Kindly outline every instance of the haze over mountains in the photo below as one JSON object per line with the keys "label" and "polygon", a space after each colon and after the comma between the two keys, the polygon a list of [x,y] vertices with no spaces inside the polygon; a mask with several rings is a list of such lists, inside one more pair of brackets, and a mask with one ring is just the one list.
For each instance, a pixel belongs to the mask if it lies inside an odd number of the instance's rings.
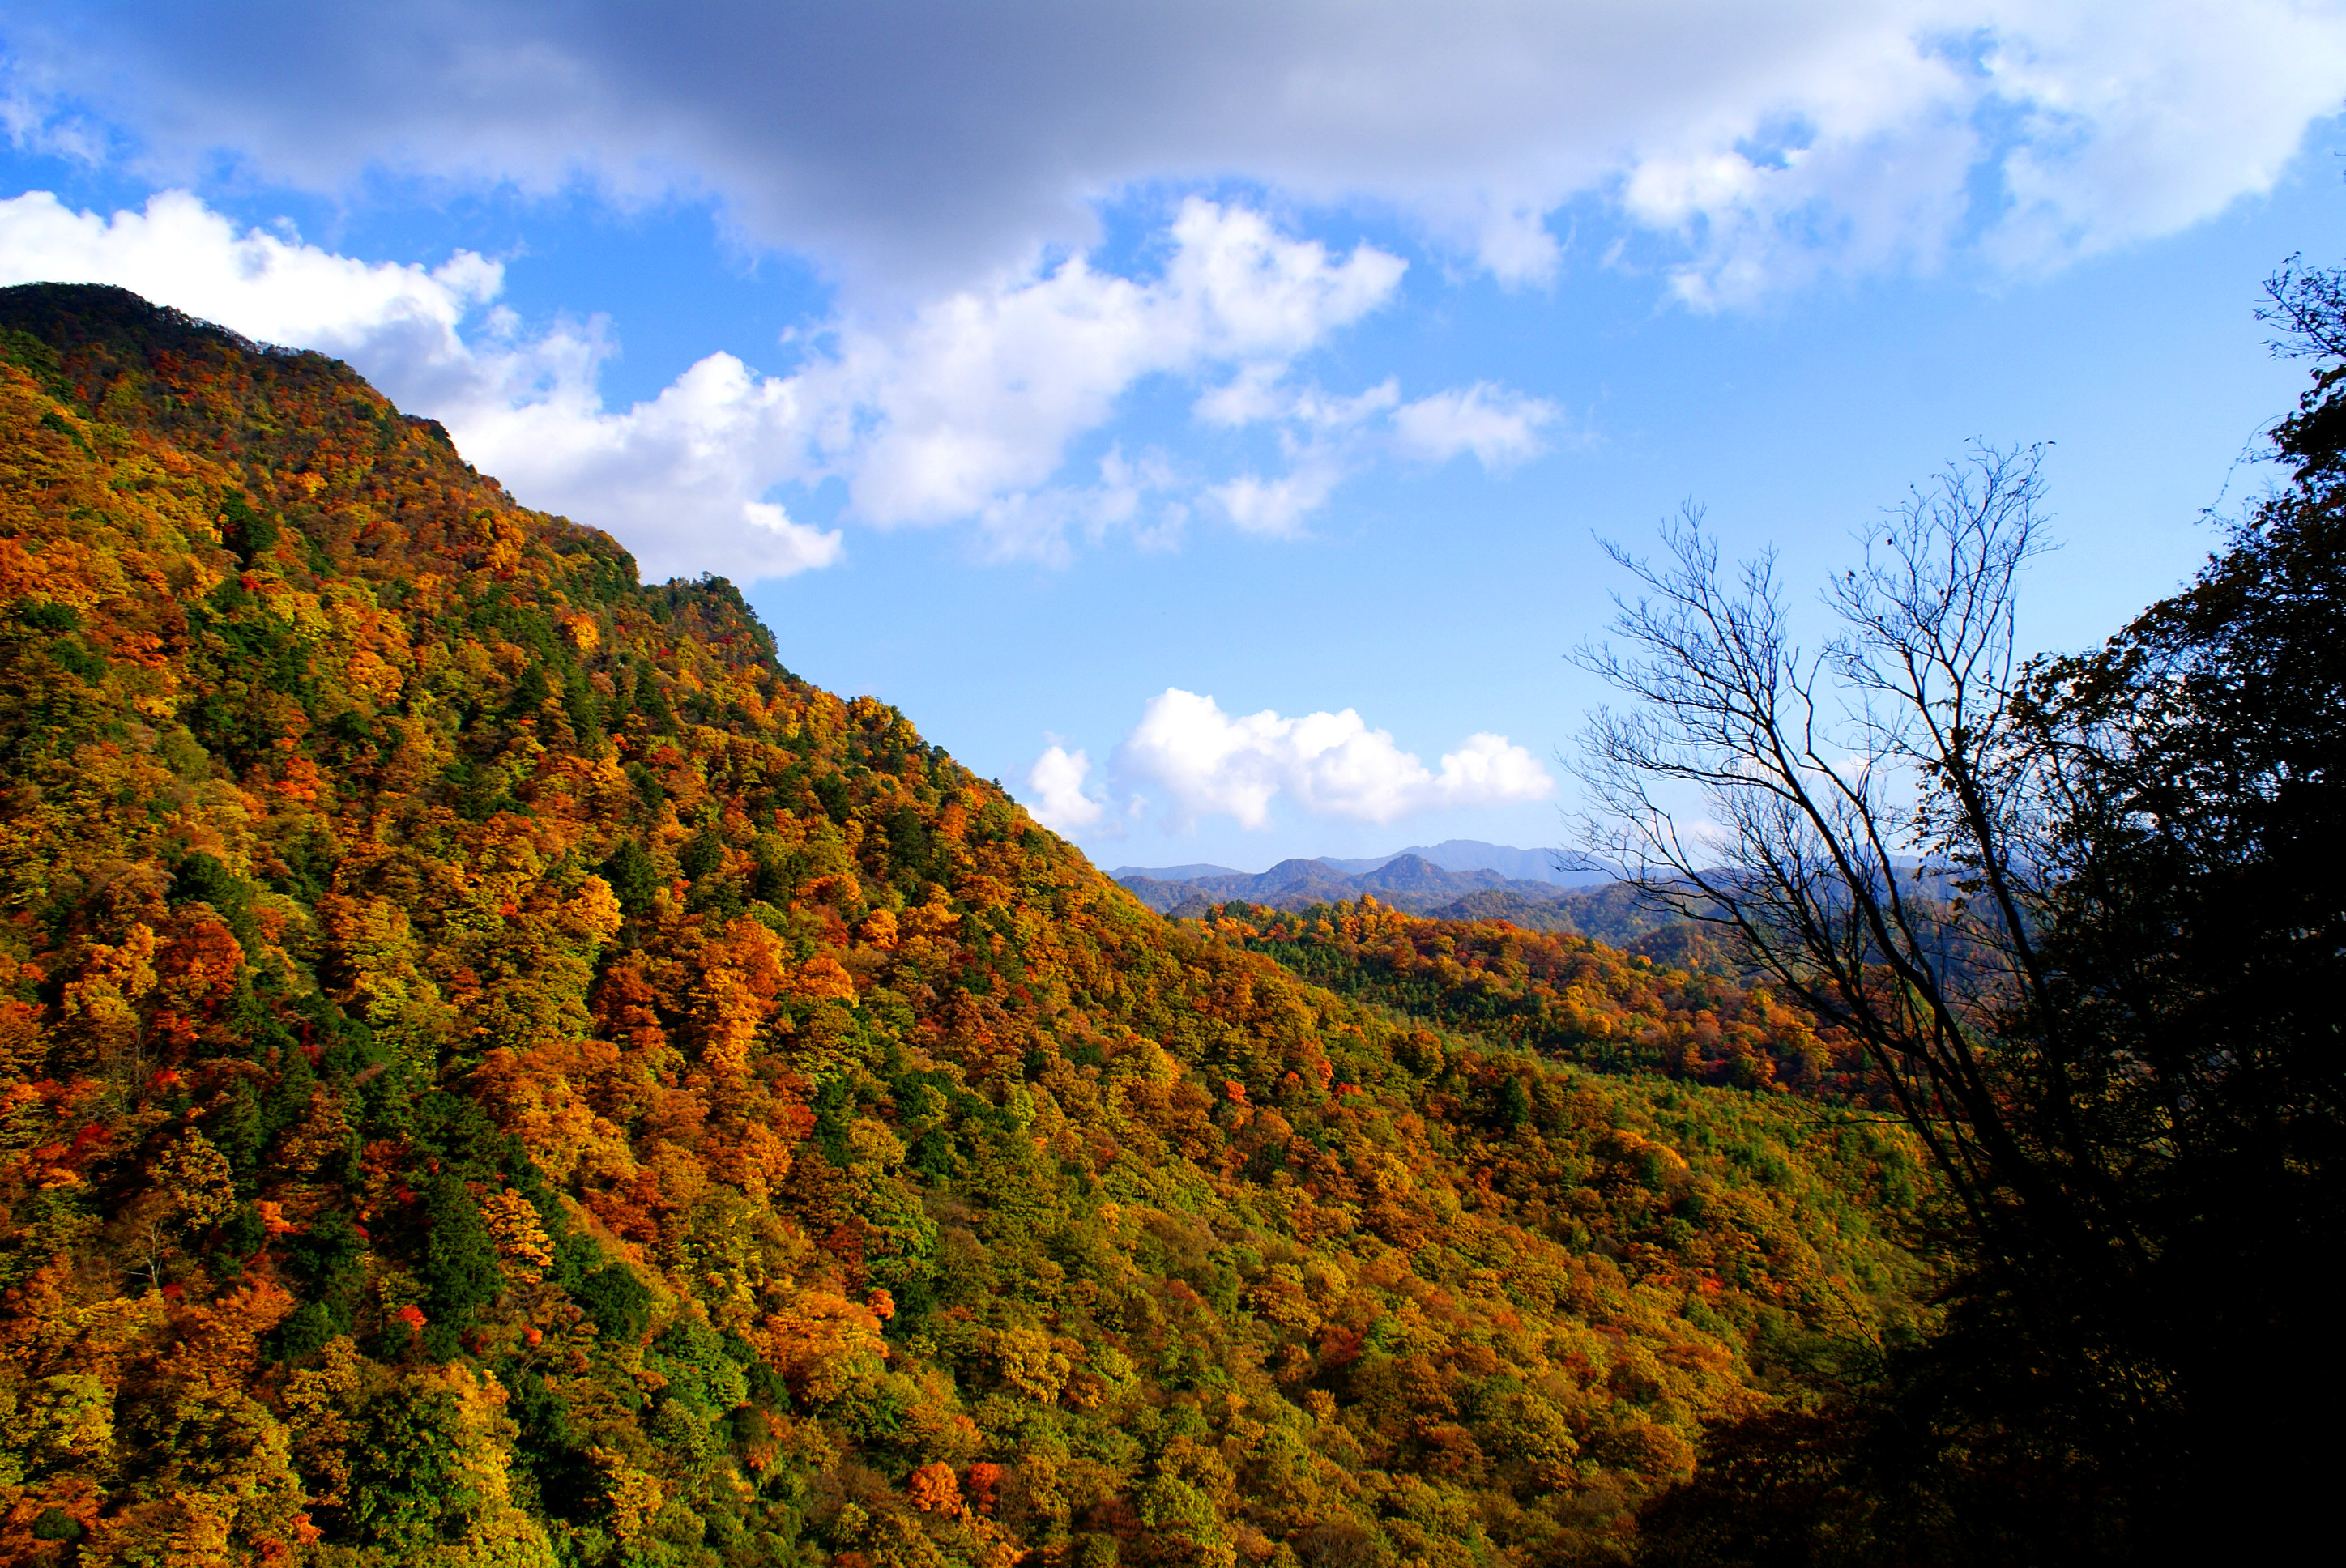
{"label": "haze over mountains", "polygon": [[1419,914],[1447,914],[1449,918],[1506,918],[1536,928],[1568,929],[1573,922],[1555,917],[1578,889],[1589,889],[1609,880],[1599,874],[1565,871],[1556,866],[1559,854],[1464,840],[1365,859],[1290,859],[1257,874],[1204,863],[1160,868],[1123,867],[1111,875],[1158,913],[1190,915],[1219,902],[1237,901],[1290,910],[1372,895],[1384,903]]}
{"label": "haze over mountains", "polygon": [[1363,859],[1318,857],[1322,862],[1347,873],[1364,874],[1406,856],[1416,856],[1443,870],[1457,873],[1489,869],[1513,880],[1550,882],[1561,886],[1585,886],[1608,880],[1600,873],[1558,869],[1566,853],[1555,848],[1524,849],[1470,840],[1452,839],[1432,846],[1412,846],[1384,856]]}
{"label": "haze over mountains", "polygon": [[[1561,850],[1530,850],[1469,840],[1450,840],[1433,846],[1414,845],[1381,856],[1348,859],[1331,856],[1285,860],[1259,874],[1209,862],[1161,867],[1124,866],[1109,873],[1124,884],[1216,884],[1194,890],[1224,897],[1253,897],[1254,892],[1275,893],[1331,879],[1336,886],[1384,873],[1385,883],[1361,881],[1359,888],[1331,895],[1356,899],[1362,891],[1387,893],[1448,891],[1454,894],[1514,883],[1541,884],[1546,891],[1534,897],[1552,897],[1556,890],[1596,885],[1609,880],[1601,873],[1560,870]],[[1416,860],[1422,868],[1394,868],[1402,860]],[[1260,884],[1252,891],[1239,887],[1240,883]],[[1134,888],[1148,902],[1151,893]]]}

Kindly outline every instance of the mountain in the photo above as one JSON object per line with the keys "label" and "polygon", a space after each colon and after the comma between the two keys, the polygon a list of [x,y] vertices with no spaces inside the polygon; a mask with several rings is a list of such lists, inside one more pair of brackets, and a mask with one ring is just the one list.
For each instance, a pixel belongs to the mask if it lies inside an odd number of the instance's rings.
{"label": "mountain", "polygon": [[1194,863],[1161,868],[1121,867],[1108,874],[1120,881],[1136,877],[1174,882],[1181,882],[1199,878],[1223,876],[1240,876],[1248,874],[1230,868],[1207,863]]}
{"label": "mountain", "polygon": [[1404,897],[1416,898],[1430,894],[1454,894],[1461,885],[1489,888],[1505,885],[1506,880],[1494,871],[1480,870],[1463,872],[1449,871],[1419,856],[1405,853],[1362,875],[1359,879],[1363,887],[1396,901]]}
{"label": "mountain", "polygon": [[[1364,874],[1405,856],[1413,856],[1450,871],[1493,871],[1512,881],[1547,882],[1568,887],[1591,885],[1608,880],[1603,873],[1557,870],[1558,850],[1527,850],[1475,840],[1450,840],[1433,846],[1413,846],[1384,856],[1348,860],[1326,857],[1323,862],[1350,874]],[[1162,871],[1152,874],[1182,880]]]}
{"label": "mountain", "polygon": [[1125,875],[1118,878],[1119,883],[1160,913],[1185,901],[1200,898],[1212,901],[1233,898],[1261,901],[1300,898],[1310,903],[1359,897],[1361,887],[1356,881],[1316,860],[1292,859],[1280,862],[1260,874],[1231,871],[1178,881]]}
{"label": "mountain", "polygon": [[1638,945],[1657,932],[1686,924],[1668,912],[1647,907],[1637,890],[1628,883],[1614,882],[1534,901],[1506,888],[1472,893],[1423,911],[1436,918],[1455,921],[1504,920],[1531,930],[1561,932],[1590,937],[1627,951],[1638,951]]}
{"label": "mountain", "polygon": [[[1411,855],[1448,871],[1493,871],[1508,880],[1548,882],[1566,887],[1589,886],[1609,880],[1600,873],[1560,871],[1556,868],[1556,851],[1525,850],[1474,840],[1452,840],[1434,846],[1414,846],[1385,855],[1359,859],[1319,857],[1319,863],[1348,875],[1362,876]],[[1240,877],[1252,874],[1217,865],[1199,863],[1166,867],[1121,867],[1109,873],[1120,881],[1137,877],[1174,883],[1221,877]]]}
{"label": "mountain", "polygon": [[1418,912],[1481,891],[1505,890],[1529,905],[1565,897],[1565,890],[1546,883],[1512,881],[1491,871],[1448,871],[1413,854],[1386,859],[1364,874],[1347,874],[1325,860],[1288,860],[1260,874],[1231,872],[1176,881],[1119,873],[1118,882],[1158,913],[1188,915],[1197,909],[1228,901],[1290,910],[1373,896],[1390,904]]}
{"label": "mountain", "polygon": [[[260,346],[111,289],[0,290],[0,1562],[879,1568],[1620,1563],[1635,1553],[1641,1508],[1693,1471],[1707,1430],[1759,1411],[1800,1412],[1807,1369],[1894,1340],[1918,1315],[1916,1152],[1897,1129],[1818,1115],[1829,1081],[1733,1065],[1841,1047],[1762,995],[1491,924],[1465,942],[1359,903],[1300,922],[1277,953],[1247,921],[1166,922],[874,697],[842,700],[792,676],[736,590],[719,578],[648,585],[608,536],[525,508],[336,361]],[[1656,1044],[1606,1062],[1596,1038]]]}
{"label": "mountain", "polygon": [[1165,881],[1144,876],[1121,876],[1118,882],[1154,911],[1163,913],[1196,897],[1194,891],[1188,883]]}
{"label": "mountain", "polygon": [[1627,952],[1576,934],[1533,934],[1506,921],[1417,918],[1391,909],[1281,911],[1230,904],[1209,916],[1226,937],[1275,958],[1284,968],[1343,994],[1374,999],[1415,1016],[1437,1017],[1554,1058],[1667,1072],[1676,1077],[1753,1086],[1786,1086],[1856,1100],[1873,1094],[1862,1053],[1771,1000],[1767,991],[1730,981],[1715,963],[1687,962],[1683,921],[1657,930],[1662,951]]}

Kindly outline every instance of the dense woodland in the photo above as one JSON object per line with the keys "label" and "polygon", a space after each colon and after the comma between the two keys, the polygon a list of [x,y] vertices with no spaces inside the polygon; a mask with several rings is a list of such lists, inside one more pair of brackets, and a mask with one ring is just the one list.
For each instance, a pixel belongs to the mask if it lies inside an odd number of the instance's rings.
{"label": "dense woodland", "polygon": [[[646,585],[610,538],[526,509],[335,361],[255,345],[110,289],[0,290],[0,1561],[46,1564],[783,1564],[813,1568],[1367,1568],[2266,1561],[2325,1524],[2346,1363],[2321,1264],[2346,1216],[2341,748],[2346,730],[2346,275],[2290,266],[2268,313],[2316,377],[2273,441],[2281,475],[2192,584],[2086,656],[2028,661],[2005,635],[2037,489],[2028,463],[1994,452],[1901,516],[1831,594],[1851,632],[1832,651],[1874,753],[1785,740],[1813,716],[1765,573],[1731,583],[1696,530],[1679,532],[1596,666],[1647,706],[1590,742],[1634,829],[1649,774],[1710,789],[1727,834],[1587,906],[1584,933],[1345,903],[1161,919],[879,702],[811,688],[724,581]],[[1868,793],[1892,765],[1921,786],[1906,805]]]}
{"label": "dense woodland", "polygon": [[1765,993],[1571,939],[1346,906],[1271,920],[1162,921],[876,700],[841,701],[791,677],[734,589],[716,579],[647,587],[608,537],[525,509],[335,361],[255,346],[114,290],[40,286],[0,292],[0,1560],[29,1563],[1145,1565],[1380,1568],[1627,1562],[1641,1517],[1683,1492],[1709,1432],[1809,1415],[1932,1327],[1932,1183],[1909,1130],[1857,1106],[1851,1051]]}
{"label": "dense woodland", "polygon": [[[1206,923],[1217,935],[1268,955],[1314,983],[1554,1061],[1584,1063],[1612,1072],[1659,1072],[1672,1078],[1757,1090],[1787,1090],[1852,1105],[1869,1098],[1870,1066],[1854,1041],[1818,1028],[1807,1013],[1780,1004],[1762,986],[1743,986],[1722,963],[1658,964],[1653,952],[1626,952],[1585,937],[1528,931],[1502,920],[1451,921],[1414,917],[1370,903],[1287,911],[1229,904],[1210,911]],[[1716,960],[1722,949],[1695,928],[1677,922],[1656,947]]]}

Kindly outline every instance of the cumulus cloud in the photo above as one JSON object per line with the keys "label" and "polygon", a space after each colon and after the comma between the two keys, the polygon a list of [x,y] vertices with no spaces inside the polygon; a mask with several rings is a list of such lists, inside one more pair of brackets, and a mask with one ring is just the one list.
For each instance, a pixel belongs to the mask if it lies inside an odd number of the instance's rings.
{"label": "cumulus cloud", "polygon": [[[1279,233],[1260,213],[1193,199],[1182,204],[1164,235],[1168,252],[1152,275],[1123,277],[1076,255],[1036,274],[1005,276],[885,320],[843,319],[792,375],[760,375],[729,353],[702,359],[650,401],[607,409],[597,387],[613,344],[605,322],[561,323],[532,332],[495,301],[504,282],[499,264],[463,252],[438,268],[361,261],[264,229],[241,231],[191,194],[169,191],[109,219],[37,192],[0,202],[0,280],[113,282],[261,340],[316,348],[349,360],[406,409],[442,419],[469,458],[530,504],[610,530],[654,576],[713,569],[746,580],[785,576],[839,560],[842,535],[796,523],[768,495],[778,484],[843,479],[854,516],[879,527],[974,519],[997,555],[1064,557],[1070,536],[1134,526],[1153,496],[1160,532],[1185,515],[1184,490],[1224,494],[1205,478],[1182,479],[1160,454],[1110,449],[1089,483],[1065,473],[1070,444],[1110,422],[1124,393],[1148,376],[1221,377],[1273,386],[1293,361],[1390,300],[1404,270],[1402,260],[1366,244],[1342,254]],[[1291,451],[1291,473],[1227,491],[1224,509],[1242,528],[1283,533],[1322,500],[1355,461],[1326,446]],[[1391,382],[1352,399],[1281,392],[1275,417],[1324,433],[1390,409],[1399,394]]]}
{"label": "cumulus cloud", "polygon": [[1249,829],[1269,828],[1272,802],[1283,795],[1310,813],[1382,824],[1421,811],[1534,801],[1552,794],[1555,781],[1529,751],[1495,734],[1477,734],[1441,759],[1438,772],[1398,747],[1390,732],[1371,728],[1353,708],[1288,718],[1270,710],[1238,717],[1225,714],[1212,697],[1169,688],[1148,703],[1140,721],[1117,749],[1114,764],[1119,779],[1162,792],[1177,822],[1187,823],[1207,815],[1229,815]]}
{"label": "cumulus cloud", "polygon": [[1269,478],[1246,473],[1211,486],[1209,494],[1238,528],[1251,534],[1278,536],[1294,534],[1306,517],[1322,506],[1351,469],[1342,453],[1315,450],[1280,474]]}
{"label": "cumulus cloud", "polygon": [[1027,774],[1031,795],[1026,804],[1036,820],[1055,831],[1072,836],[1098,824],[1107,810],[1103,802],[1086,794],[1084,787],[1092,765],[1084,750],[1070,751],[1055,742],[1037,759]]}
{"label": "cumulus cloud", "polygon": [[1277,475],[1241,474],[1210,486],[1209,493],[1232,522],[1244,531],[1274,535],[1291,534],[1349,477],[1387,457],[1438,464],[1471,452],[1488,473],[1501,473],[1546,451],[1546,431],[1561,420],[1555,404],[1486,382],[1443,391],[1407,403],[1401,401],[1398,382],[1392,378],[1350,397],[1285,382],[1281,365],[1251,364],[1197,399],[1195,412],[1204,422],[1231,428],[1264,423],[1276,429],[1286,468]]}
{"label": "cumulus cloud", "polygon": [[858,512],[882,524],[970,515],[996,497],[1033,490],[1059,468],[1070,439],[1106,422],[1118,396],[1146,375],[1190,373],[1209,363],[1243,362],[1273,370],[1388,300],[1405,270],[1402,260],[1363,244],[1339,261],[1320,244],[1281,237],[1260,213],[1193,199],[1183,203],[1167,234],[1173,249],[1160,277],[1144,281],[1096,270],[1079,254],[1042,276],[957,293],[917,311],[901,334],[852,331],[834,363],[807,378],[836,402],[871,410],[880,431],[844,456]]}
{"label": "cumulus cloud", "polygon": [[440,267],[363,262],[264,230],[240,231],[190,194],[169,191],[111,218],[66,209],[44,191],[0,201],[0,283],[53,280],[113,283],[262,341],[316,349],[351,361],[405,409],[442,419],[467,457],[532,504],[607,529],[633,550],[649,577],[717,570],[750,581],[830,565],[841,555],[841,535],[798,524],[761,494],[779,476],[769,454],[786,441],[799,412],[789,384],[755,377],[731,355],[716,354],[695,365],[657,398],[623,412],[606,411],[595,385],[610,344],[600,322],[523,336],[509,313],[489,310],[504,281],[498,264],[464,252]]}
{"label": "cumulus cloud", "polygon": [[0,263],[8,282],[62,280],[113,282],[209,319],[237,323],[237,330],[267,341],[303,344],[332,353],[371,347],[412,377],[467,360],[457,327],[467,314],[502,291],[503,270],[497,263],[462,250],[437,270],[413,264],[368,264],[259,229],[241,234],[194,196],[176,191],[155,196],[141,211],[120,211],[111,218],[67,209],[50,193],[36,191],[0,203]]}
{"label": "cumulus cloud", "polygon": [[123,129],[148,169],[187,178],[225,153],[270,179],[339,191],[372,174],[555,191],[586,179],[620,201],[711,196],[753,240],[818,255],[856,290],[924,298],[1094,236],[1097,202],[1141,184],[1237,177],[1308,201],[1387,203],[1505,279],[1547,277],[1559,257],[1551,215],[1574,198],[1596,194],[1673,248],[1678,290],[1698,305],[1729,304],[1826,270],[1934,265],[1972,240],[2001,266],[2029,270],[2188,225],[2270,185],[2313,122],[2338,111],[2346,74],[2346,16],[2331,0],[1670,0],[1637,5],[1514,0],[1406,0],[1365,9],[1346,0],[1136,0],[1110,6],[1047,0],[820,6],[600,0],[554,8],[516,0],[311,5],[239,0],[197,7],[99,2],[13,15],[7,117],[22,135],[86,150],[107,142],[90,117]]}
{"label": "cumulus cloud", "polygon": [[712,570],[747,581],[783,577],[834,564],[844,555],[842,535],[796,523],[779,504],[760,498],[773,484],[804,471],[796,439],[805,411],[791,382],[757,375],[739,359],[722,351],[700,360],[652,399],[622,411],[606,410],[597,391],[591,357],[581,353],[549,378],[526,376],[565,336],[557,334],[513,351],[481,354],[484,384],[444,421],[465,454],[526,502],[606,528],[630,546],[650,578]]}
{"label": "cumulus cloud", "polygon": [[1396,448],[1406,456],[1438,464],[1470,451],[1487,471],[1503,471],[1535,456],[1545,447],[1542,431],[1557,422],[1558,412],[1553,405],[1484,382],[1468,387],[1437,393],[1399,407],[1392,417]]}

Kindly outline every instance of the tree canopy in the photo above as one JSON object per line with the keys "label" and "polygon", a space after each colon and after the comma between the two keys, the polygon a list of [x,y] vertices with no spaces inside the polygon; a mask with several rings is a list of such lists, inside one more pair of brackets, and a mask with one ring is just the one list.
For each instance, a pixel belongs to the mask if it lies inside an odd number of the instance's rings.
{"label": "tree canopy", "polygon": [[[1522,951],[1549,991],[1471,1014],[1372,986],[1326,990],[1240,932],[1158,919],[878,700],[842,701],[790,676],[737,592],[719,580],[647,585],[608,537],[525,509],[335,361],[256,346],[115,290],[42,286],[0,292],[0,1556],[24,1563],[1111,1564],[1452,1565],[1626,1561],[1641,1506],[1688,1474],[1707,1428],[1798,1398],[1800,1369],[1869,1357],[1920,1322],[1923,1268],[1901,1243],[1928,1198],[1911,1137],[1720,1063],[1809,1061],[1800,1021],[1778,1004],[1584,944]],[[1561,983],[1623,1038],[1686,1041],[1679,1077],[1623,1074],[1563,1047]],[[1330,926],[1419,948],[1438,940],[1346,907]],[[1515,963],[1497,927],[1456,939]]]}

